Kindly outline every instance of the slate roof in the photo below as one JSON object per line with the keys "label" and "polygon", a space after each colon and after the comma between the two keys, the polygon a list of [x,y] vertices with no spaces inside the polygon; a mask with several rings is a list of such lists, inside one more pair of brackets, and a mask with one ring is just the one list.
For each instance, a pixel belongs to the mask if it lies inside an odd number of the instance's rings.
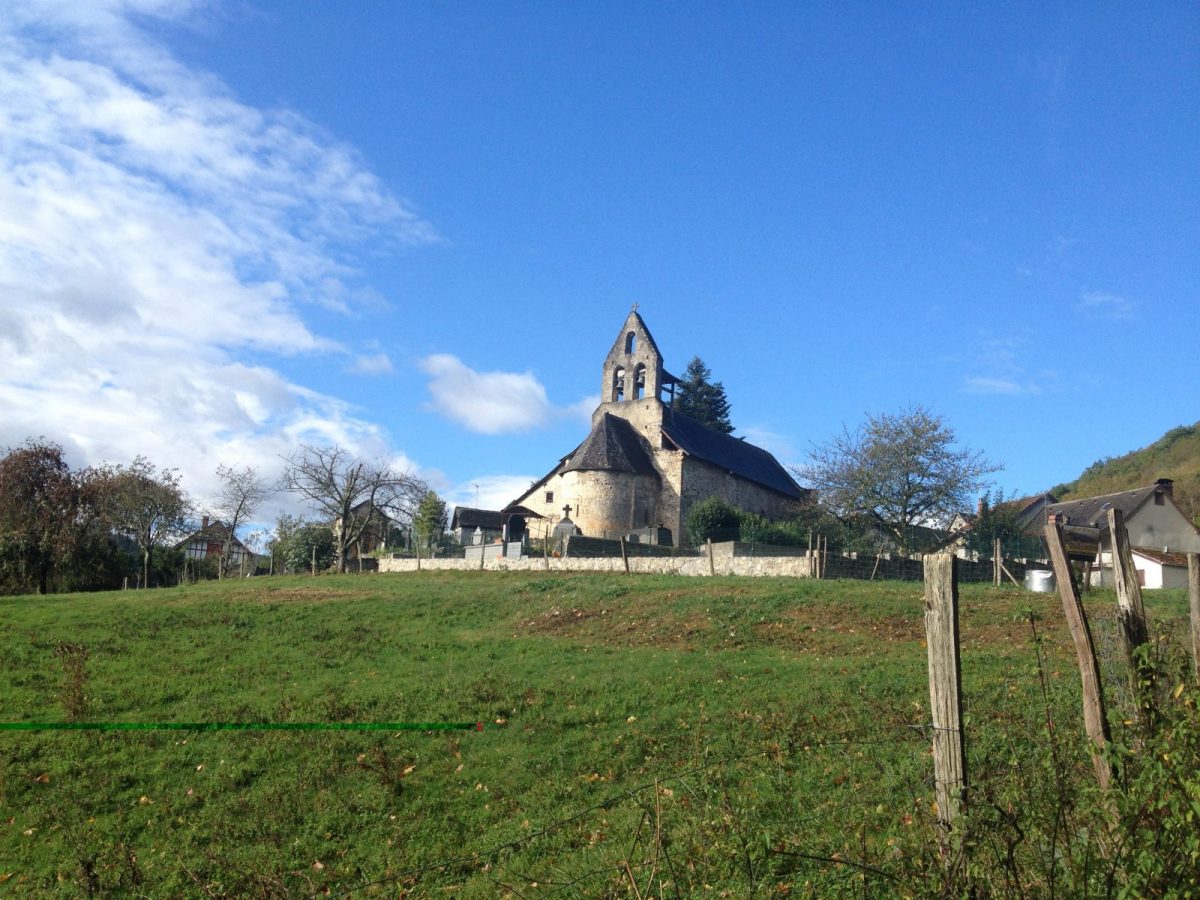
{"label": "slate roof", "polygon": [[733,474],[798,500],[806,499],[809,492],[799,486],[770,452],[740,439],[717,431],[688,416],[667,408],[663,421],[663,432],[680,450]]}
{"label": "slate roof", "polygon": [[1070,524],[1107,529],[1107,511],[1110,507],[1119,509],[1126,520],[1157,492],[1165,490],[1161,485],[1155,484],[1142,488],[1070,501],[1048,504],[1046,508],[1047,516],[1051,513],[1067,516]]}
{"label": "slate roof", "polygon": [[502,530],[504,523],[504,515],[499,511],[460,507],[455,508],[451,525],[451,530],[462,528],[473,529],[477,527],[483,529]]}
{"label": "slate roof", "polygon": [[1165,552],[1151,549],[1134,547],[1130,552],[1165,566],[1170,566],[1182,568],[1187,568],[1187,554],[1179,553]]}
{"label": "slate roof", "polygon": [[626,420],[605,412],[598,420],[588,436],[562,467],[562,471],[612,471],[643,475],[658,475],[650,457],[634,427]]}

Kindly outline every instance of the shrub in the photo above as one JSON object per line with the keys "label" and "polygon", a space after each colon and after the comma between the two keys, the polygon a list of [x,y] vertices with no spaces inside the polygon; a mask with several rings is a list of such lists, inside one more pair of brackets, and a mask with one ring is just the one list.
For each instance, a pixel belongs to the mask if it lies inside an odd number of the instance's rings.
{"label": "shrub", "polygon": [[736,538],[739,532],[740,518],[739,511],[716,497],[712,497],[691,506],[686,518],[686,529],[691,543],[697,546],[709,540],[728,540]]}

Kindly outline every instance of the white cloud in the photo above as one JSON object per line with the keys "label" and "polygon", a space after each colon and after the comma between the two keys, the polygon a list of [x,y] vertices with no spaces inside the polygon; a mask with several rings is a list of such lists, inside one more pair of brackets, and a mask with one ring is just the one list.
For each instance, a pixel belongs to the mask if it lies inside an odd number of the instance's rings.
{"label": "white cloud", "polygon": [[1085,292],[1077,303],[1076,308],[1081,311],[1096,318],[1101,318],[1116,321],[1131,321],[1134,317],[1135,304],[1126,298],[1103,292]]}
{"label": "white cloud", "polygon": [[998,395],[1003,396],[1036,395],[1042,393],[1044,384],[1057,382],[1058,376],[1054,371],[1041,369],[1033,377],[1027,370],[1027,357],[1038,348],[1025,334],[991,335],[984,333],[967,357],[974,372],[962,378],[961,389],[964,393],[979,395]]}
{"label": "white cloud", "polygon": [[971,376],[964,379],[964,392],[974,394],[1015,395],[1041,393],[1035,384],[1022,384],[1012,379],[997,377]]}
{"label": "white cloud", "polygon": [[442,496],[452,506],[462,506],[476,508],[499,510],[526,492],[534,481],[541,476],[494,474],[477,476],[466,481],[455,485],[444,492]]}
{"label": "white cloud", "polygon": [[476,432],[487,434],[522,431],[538,427],[548,422],[554,411],[541,384],[532,373],[476,372],[451,354],[435,354],[420,361],[420,367],[432,378],[428,385],[434,410]]}
{"label": "white cloud", "polygon": [[751,425],[740,429],[746,440],[755,445],[767,450],[782,462],[800,459],[791,441],[787,437],[764,427]]}
{"label": "white cloud", "polygon": [[[311,329],[303,316],[310,303],[343,311],[365,292],[356,288],[349,253],[362,242],[390,240],[417,243],[435,240],[434,230],[376,179],[353,150],[291,111],[257,109],[240,103],[217,78],[179,63],[134,24],[147,16],[184,24],[206,13],[205,5],[144,0],[90,0],[86,3],[6,3],[0,20],[0,342],[7,354],[0,380],[0,446],[38,434],[65,443],[75,464],[128,460],[138,453],[181,470],[188,488],[202,497],[212,492],[217,463],[255,464],[270,474],[298,440],[336,441],[360,453],[391,454],[385,435],[346,403],[291,382],[256,359],[261,352],[312,355],[341,349]],[[385,354],[360,357],[359,370],[382,372],[391,368]]]}
{"label": "white cloud", "polygon": [[371,355],[362,355],[357,357],[350,370],[356,374],[374,375],[381,375],[393,372],[393,366],[389,357],[383,353]]}
{"label": "white cloud", "polygon": [[431,378],[428,386],[432,399],[429,408],[475,432],[486,434],[495,434],[526,431],[546,425],[557,419],[567,418],[582,423],[590,423],[591,415],[599,403],[599,395],[593,395],[564,406],[556,406],[549,401],[545,388],[532,372],[476,371],[451,354],[434,354],[418,361],[418,365]]}

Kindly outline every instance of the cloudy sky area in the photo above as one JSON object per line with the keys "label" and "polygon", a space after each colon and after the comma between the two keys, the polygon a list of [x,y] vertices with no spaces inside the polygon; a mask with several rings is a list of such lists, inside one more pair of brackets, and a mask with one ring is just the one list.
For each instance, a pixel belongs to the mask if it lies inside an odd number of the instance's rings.
{"label": "cloudy sky area", "polygon": [[253,464],[272,476],[299,442],[333,442],[417,471],[454,503],[502,505],[581,441],[598,394],[601,362],[635,300],[675,373],[699,353],[726,386],[738,431],[790,461],[864,415],[922,402],[947,416],[962,440],[1007,466],[999,481],[1006,490],[1043,491],[1101,457],[1131,450],[1200,417],[1195,318],[1200,302],[1200,9],[1193,5],[993,9],[604,4],[539,5],[94,1],[0,3],[0,439],[0,448],[39,434],[64,445],[74,466],[144,456],[178,469],[197,498],[211,495],[217,464]]}

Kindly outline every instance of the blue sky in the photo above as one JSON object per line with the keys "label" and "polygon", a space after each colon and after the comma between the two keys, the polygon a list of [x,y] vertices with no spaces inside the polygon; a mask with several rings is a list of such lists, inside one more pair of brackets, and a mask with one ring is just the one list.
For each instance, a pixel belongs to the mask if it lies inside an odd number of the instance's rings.
{"label": "blue sky", "polygon": [[40,434],[63,443],[76,466],[143,454],[178,469],[199,499],[211,494],[217,464],[251,463],[270,473],[299,441],[331,441],[414,468],[453,502],[504,503],[581,441],[599,391],[601,362],[635,301],[675,373],[698,353],[726,387],[736,428],[789,463],[863,416],[921,403],[946,416],[962,442],[1006,466],[997,479],[1007,491],[1036,492],[1199,418],[1196,320],[1200,279],[1200,9],[1193,4],[499,4],[96,1],[92,3],[11,3],[0,14],[0,346],[12,362],[0,375],[0,445]]}

